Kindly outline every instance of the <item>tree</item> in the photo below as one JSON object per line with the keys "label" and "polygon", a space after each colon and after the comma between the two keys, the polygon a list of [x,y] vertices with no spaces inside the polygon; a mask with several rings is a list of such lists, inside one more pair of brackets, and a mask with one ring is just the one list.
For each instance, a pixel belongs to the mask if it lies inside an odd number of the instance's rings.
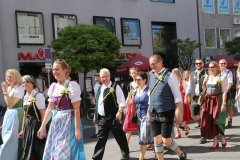
{"label": "tree", "polygon": [[194,57],[193,59],[194,51],[194,50],[198,48],[203,44],[198,43],[194,40],[190,40],[190,38],[186,38],[185,40],[177,39],[172,40],[171,43],[174,45],[176,45],[178,54],[179,67],[183,69],[184,70],[190,70],[190,69],[194,64]]}
{"label": "tree", "polygon": [[234,57],[234,59],[240,60],[240,37],[237,37],[231,41],[225,42],[225,48],[228,53],[228,55],[233,55]]}
{"label": "tree", "polygon": [[91,25],[82,24],[75,26],[68,26],[58,32],[58,38],[51,41],[51,46],[53,49],[53,60],[58,59],[63,59],[67,61],[71,67],[72,71],[75,73],[84,73],[84,110],[86,113],[86,84],[85,80],[87,72],[94,70],[98,70],[104,67],[110,67],[114,66],[113,60],[119,55],[120,51],[121,44],[117,36],[107,30],[104,26],[100,25]]}

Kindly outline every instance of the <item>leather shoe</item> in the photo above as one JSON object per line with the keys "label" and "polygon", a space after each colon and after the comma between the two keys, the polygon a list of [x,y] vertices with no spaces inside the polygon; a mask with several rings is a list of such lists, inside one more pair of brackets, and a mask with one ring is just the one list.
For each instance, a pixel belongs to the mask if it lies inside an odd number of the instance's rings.
{"label": "leather shoe", "polygon": [[119,160],[130,160],[130,158],[128,154],[126,157],[123,157]]}
{"label": "leather shoe", "polygon": [[201,137],[200,142],[199,140],[200,144],[203,144],[207,142],[206,139],[207,138]]}
{"label": "leather shoe", "polygon": [[185,154],[181,157],[178,158],[181,160],[187,160],[187,154],[184,152],[182,153]]}
{"label": "leather shoe", "polygon": [[98,135],[94,133],[91,137],[92,138],[96,138],[97,136]]}

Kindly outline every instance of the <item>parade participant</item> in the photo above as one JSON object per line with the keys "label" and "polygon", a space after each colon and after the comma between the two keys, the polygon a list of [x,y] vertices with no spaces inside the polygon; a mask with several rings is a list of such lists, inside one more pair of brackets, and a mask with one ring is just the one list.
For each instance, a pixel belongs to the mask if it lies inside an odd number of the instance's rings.
{"label": "parade participant", "polygon": [[225,79],[226,78],[228,86],[227,84],[226,94],[227,92],[227,98],[226,102],[227,102],[226,106],[227,106],[228,119],[228,123],[226,127],[226,129],[231,128],[232,126],[233,113],[232,106],[232,101],[231,90],[230,90],[233,84],[233,76],[232,72],[228,69],[226,68],[227,66],[227,61],[225,59],[221,59],[219,62],[220,67],[221,71],[221,77],[222,75]]}
{"label": "parade participant", "polygon": [[42,124],[38,132],[38,138],[43,139],[46,135],[46,126],[52,115],[53,114],[51,125],[49,130],[45,147],[44,151],[43,160],[65,159],[74,160],[86,160],[84,149],[83,135],[81,122],[80,115],[80,110],[81,92],[79,84],[74,81],[70,81],[70,77],[68,75],[72,72],[70,67],[65,60],[57,59],[53,64],[53,75],[57,81],[57,83],[52,83],[49,89],[48,95],[49,97],[49,103],[47,108],[45,114]]}
{"label": "parade participant", "polygon": [[136,112],[137,116],[140,121],[140,122],[138,125],[139,140],[140,148],[140,155],[139,160],[143,160],[144,158],[145,152],[146,154],[147,145],[150,145],[153,149],[154,147],[153,143],[154,145],[153,137],[151,131],[150,123],[146,120],[148,105],[149,98],[148,93],[149,87],[146,86],[148,79],[147,74],[144,72],[138,72],[137,75],[136,79],[135,79],[138,85],[138,88],[133,92],[134,100],[134,101],[136,105]]}
{"label": "parade participant", "polygon": [[22,85],[25,91],[26,91],[26,95],[24,96],[24,100],[23,104],[25,113],[23,119],[23,123],[21,132],[19,134],[19,138],[23,138],[23,143],[22,160],[42,160],[46,139],[40,139],[37,137],[37,133],[41,125],[45,112],[45,98],[43,94],[38,92],[35,79],[31,76],[30,75],[26,75],[22,77]]}
{"label": "parade participant", "polygon": [[237,109],[238,113],[240,113],[240,94],[239,90],[240,86],[240,63],[239,61],[238,67],[236,73],[236,89],[235,102],[235,106]]}
{"label": "parade participant", "polygon": [[132,133],[132,132],[136,132],[138,130],[137,127],[137,123],[134,123],[132,122],[133,112],[135,112],[136,108],[135,104],[133,102],[133,97],[132,92],[136,89],[138,85],[136,81],[137,73],[139,70],[137,68],[133,67],[129,69],[129,73],[130,75],[133,79],[133,81],[129,83],[129,84],[127,88],[128,92],[128,96],[126,102],[126,112],[125,110],[126,115],[123,126],[123,130],[126,132],[126,136],[128,144],[129,144]]}
{"label": "parade participant", "polygon": [[163,67],[163,61],[160,55],[154,53],[149,59],[150,66],[155,71],[150,78],[149,86],[150,92],[149,91],[150,98],[148,111],[147,116],[147,120],[150,120],[151,127],[154,138],[154,144],[156,153],[159,160],[164,159],[164,152],[163,143],[170,149],[177,153],[180,160],[186,160],[187,156],[186,152],[181,151],[177,143],[171,137],[173,126],[174,117],[176,108],[180,107],[182,100],[182,98],[179,90],[178,81],[175,75]]}
{"label": "parade participant", "polygon": [[[188,125],[187,127],[186,121],[181,120],[183,119],[183,115],[185,111],[185,110],[189,110],[185,112],[188,112],[188,114],[190,110],[188,104],[187,107],[183,102],[182,104],[180,107],[181,108],[176,108],[175,113],[175,117],[176,123],[175,121],[176,134],[175,139],[181,138],[181,134],[179,128],[179,124],[183,123],[182,124],[182,125],[185,129],[185,136],[188,136],[190,128],[189,127]],[[181,73],[179,69],[178,68],[174,68],[172,71],[172,73],[174,73],[178,80],[179,88],[180,92],[182,96],[182,103],[183,101],[184,103],[184,98],[185,94],[183,85],[183,81]]]}
{"label": "parade participant", "polygon": [[4,97],[5,102],[8,108],[4,116],[2,127],[2,135],[3,143],[0,147],[0,159],[3,160],[16,160],[20,157],[22,149],[22,139],[18,139],[18,134],[21,130],[22,126],[22,121],[24,113],[22,106],[23,105],[23,101],[22,99],[24,95],[24,90],[21,86],[21,76],[19,72],[14,69],[10,69],[5,72],[5,75],[6,81],[2,82],[1,85]]}
{"label": "parade participant", "polygon": [[[189,81],[186,92],[184,102],[186,103],[190,103],[188,102],[187,101],[187,96],[191,95],[191,107],[190,105],[191,111],[191,115],[194,120],[198,122],[197,123],[195,127],[200,127],[200,114],[201,106],[197,103],[199,98],[200,93],[203,91],[202,88],[203,81],[204,79],[204,75],[206,75],[206,73],[204,69],[203,68],[204,64],[202,60],[203,59],[198,58],[197,60],[196,58],[195,64],[196,70],[192,72],[191,72]],[[201,136],[200,143],[201,144],[206,143],[206,138],[202,137]]]}
{"label": "parade participant", "polygon": [[[94,96],[91,98],[94,98],[94,102],[96,99],[96,95],[99,88],[102,84],[101,81],[99,73],[96,73],[95,76],[95,80],[96,82],[94,86]],[[96,138],[97,137],[98,129],[98,125],[97,124],[93,124],[95,125],[95,133],[90,137],[92,138]],[[95,105],[95,103],[92,104]]]}
{"label": "parade participant", "polygon": [[[100,70],[100,74],[101,82],[103,83],[101,87],[100,87],[96,96],[96,103],[94,121],[96,123],[98,123],[99,130],[98,135],[98,140],[95,147],[94,152],[92,159],[97,160],[102,160],[104,155],[105,147],[108,138],[109,132],[110,131],[111,131],[121,150],[122,156],[121,160],[129,160],[129,148],[128,146],[126,137],[121,125],[122,121],[122,117],[123,111],[125,107],[125,100],[124,95],[119,85],[110,81],[110,73],[108,69],[104,68]],[[118,125],[116,124],[115,126],[116,121],[118,121]]]}
{"label": "parade participant", "polygon": [[[183,117],[182,120],[183,122],[190,121],[192,120],[190,106],[188,104],[184,103]],[[189,83],[190,72],[187,70],[186,69],[183,73],[183,80],[182,82],[184,90],[184,98],[186,93],[187,87]]]}
{"label": "parade participant", "polygon": [[219,145],[218,141],[217,140],[217,136],[220,134],[222,144],[222,148],[225,148],[227,144],[224,136],[225,124],[226,114],[225,109],[226,111],[227,87],[227,81],[225,77],[221,75],[221,71],[219,66],[217,62],[213,61],[212,60],[209,64],[209,76],[206,76],[203,83],[203,90],[206,90],[206,95],[203,102],[202,107],[201,129],[201,136],[202,136],[208,139],[213,139],[214,141],[213,145],[209,148],[214,151]]}

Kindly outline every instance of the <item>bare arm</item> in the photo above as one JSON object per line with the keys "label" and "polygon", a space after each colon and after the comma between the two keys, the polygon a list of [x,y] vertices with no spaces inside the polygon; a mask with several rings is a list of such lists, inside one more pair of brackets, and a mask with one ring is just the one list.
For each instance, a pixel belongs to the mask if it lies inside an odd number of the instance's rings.
{"label": "bare arm", "polygon": [[41,118],[41,122],[43,122],[44,117],[46,109],[42,109],[38,111],[40,111]]}
{"label": "bare arm", "polygon": [[81,137],[80,126],[80,106],[81,102],[79,101],[72,103],[74,111],[74,115],[75,129],[75,136],[77,141],[80,141]]}
{"label": "bare arm", "polygon": [[10,107],[10,108],[14,106],[20,99],[21,98],[16,97],[10,98],[8,94],[4,94],[4,99],[8,107]]}

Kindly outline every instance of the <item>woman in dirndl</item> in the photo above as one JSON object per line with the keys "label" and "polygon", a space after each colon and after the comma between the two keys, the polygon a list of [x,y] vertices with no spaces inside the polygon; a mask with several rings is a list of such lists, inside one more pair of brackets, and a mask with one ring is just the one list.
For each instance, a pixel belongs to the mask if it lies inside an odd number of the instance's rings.
{"label": "woman in dirndl", "polygon": [[[150,126],[150,122],[148,122],[146,118],[147,114],[149,97],[148,94],[149,87],[146,86],[146,84],[148,80],[147,74],[144,72],[141,71],[137,73],[136,82],[137,80],[138,87],[136,90],[136,94],[134,97],[134,101],[136,105],[136,113],[140,123],[138,123],[139,140],[140,150],[140,155],[139,160],[143,160],[147,149],[147,145],[150,145],[150,147],[154,148],[154,142]],[[156,159],[156,154],[155,157]]]}
{"label": "woman in dirndl", "polygon": [[127,107],[126,108],[125,114],[126,114],[123,126],[123,130],[126,132],[126,136],[128,144],[129,144],[130,139],[132,134],[132,132],[137,132],[137,123],[132,123],[133,114],[135,113],[136,108],[134,103],[133,102],[133,92],[137,87],[136,79],[137,73],[139,70],[137,68],[133,67],[129,70],[130,75],[133,79],[133,80],[128,86],[128,96],[126,102]]}
{"label": "woman in dirndl", "polygon": [[50,87],[48,92],[49,100],[49,104],[47,109],[41,126],[38,132],[38,137],[43,139],[46,135],[46,124],[50,119],[52,114],[53,115],[51,124],[49,130],[45,147],[44,151],[43,160],[55,160],[59,159],[76,160],[86,160],[84,148],[83,135],[81,122],[80,117],[80,96],[81,92],[79,84],[74,81],[70,81],[68,76],[71,72],[71,68],[66,62],[65,60],[59,59],[53,63],[53,74],[58,83],[52,83]]}
{"label": "woman in dirndl", "polygon": [[31,76],[30,75],[26,75],[22,77],[22,85],[25,91],[26,91],[26,96],[25,94],[23,102],[23,106],[25,113],[23,119],[23,123],[22,130],[19,134],[19,138],[23,138],[23,143],[22,160],[42,160],[46,139],[40,139],[37,137],[37,133],[41,125],[45,112],[45,98],[43,94],[38,92],[35,79]]}
{"label": "woman in dirndl", "polygon": [[225,131],[226,115],[226,111],[225,113],[226,108],[227,90],[226,92],[227,84],[226,78],[225,78],[219,73],[221,73],[220,68],[218,63],[212,60],[209,64],[209,76],[206,76],[203,83],[203,90],[206,90],[206,95],[204,99],[202,104],[201,131],[201,136],[207,139],[212,139],[214,140],[213,144],[210,148],[210,150],[214,150],[219,147],[219,142],[218,144],[217,136],[220,135],[221,140],[222,148],[225,148],[227,144],[226,141],[224,131]]}
{"label": "woman in dirndl", "polygon": [[2,127],[2,135],[3,143],[0,147],[0,160],[16,160],[20,157],[22,149],[22,139],[18,139],[18,135],[21,130],[22,126],[22,121],[24,113],[22,105],[23,105],[23,102],[24,90],[21,86],[21,76],[19,72],[14,69],[10,69],[5,72],[6,81],[2,82],[1,85],[4,97],[5,102],[7,106],[7,110],[4,116]]}
{"label": "woman in dirndl", "polygon": [[236,91],[235,102],[235,106],[238,112],[239,114],[240,112],[240,91],[239,93],[240,86],[240,82],[239,84],[240,80],[240,62],[239,62],[237,71],[236,72]]}

